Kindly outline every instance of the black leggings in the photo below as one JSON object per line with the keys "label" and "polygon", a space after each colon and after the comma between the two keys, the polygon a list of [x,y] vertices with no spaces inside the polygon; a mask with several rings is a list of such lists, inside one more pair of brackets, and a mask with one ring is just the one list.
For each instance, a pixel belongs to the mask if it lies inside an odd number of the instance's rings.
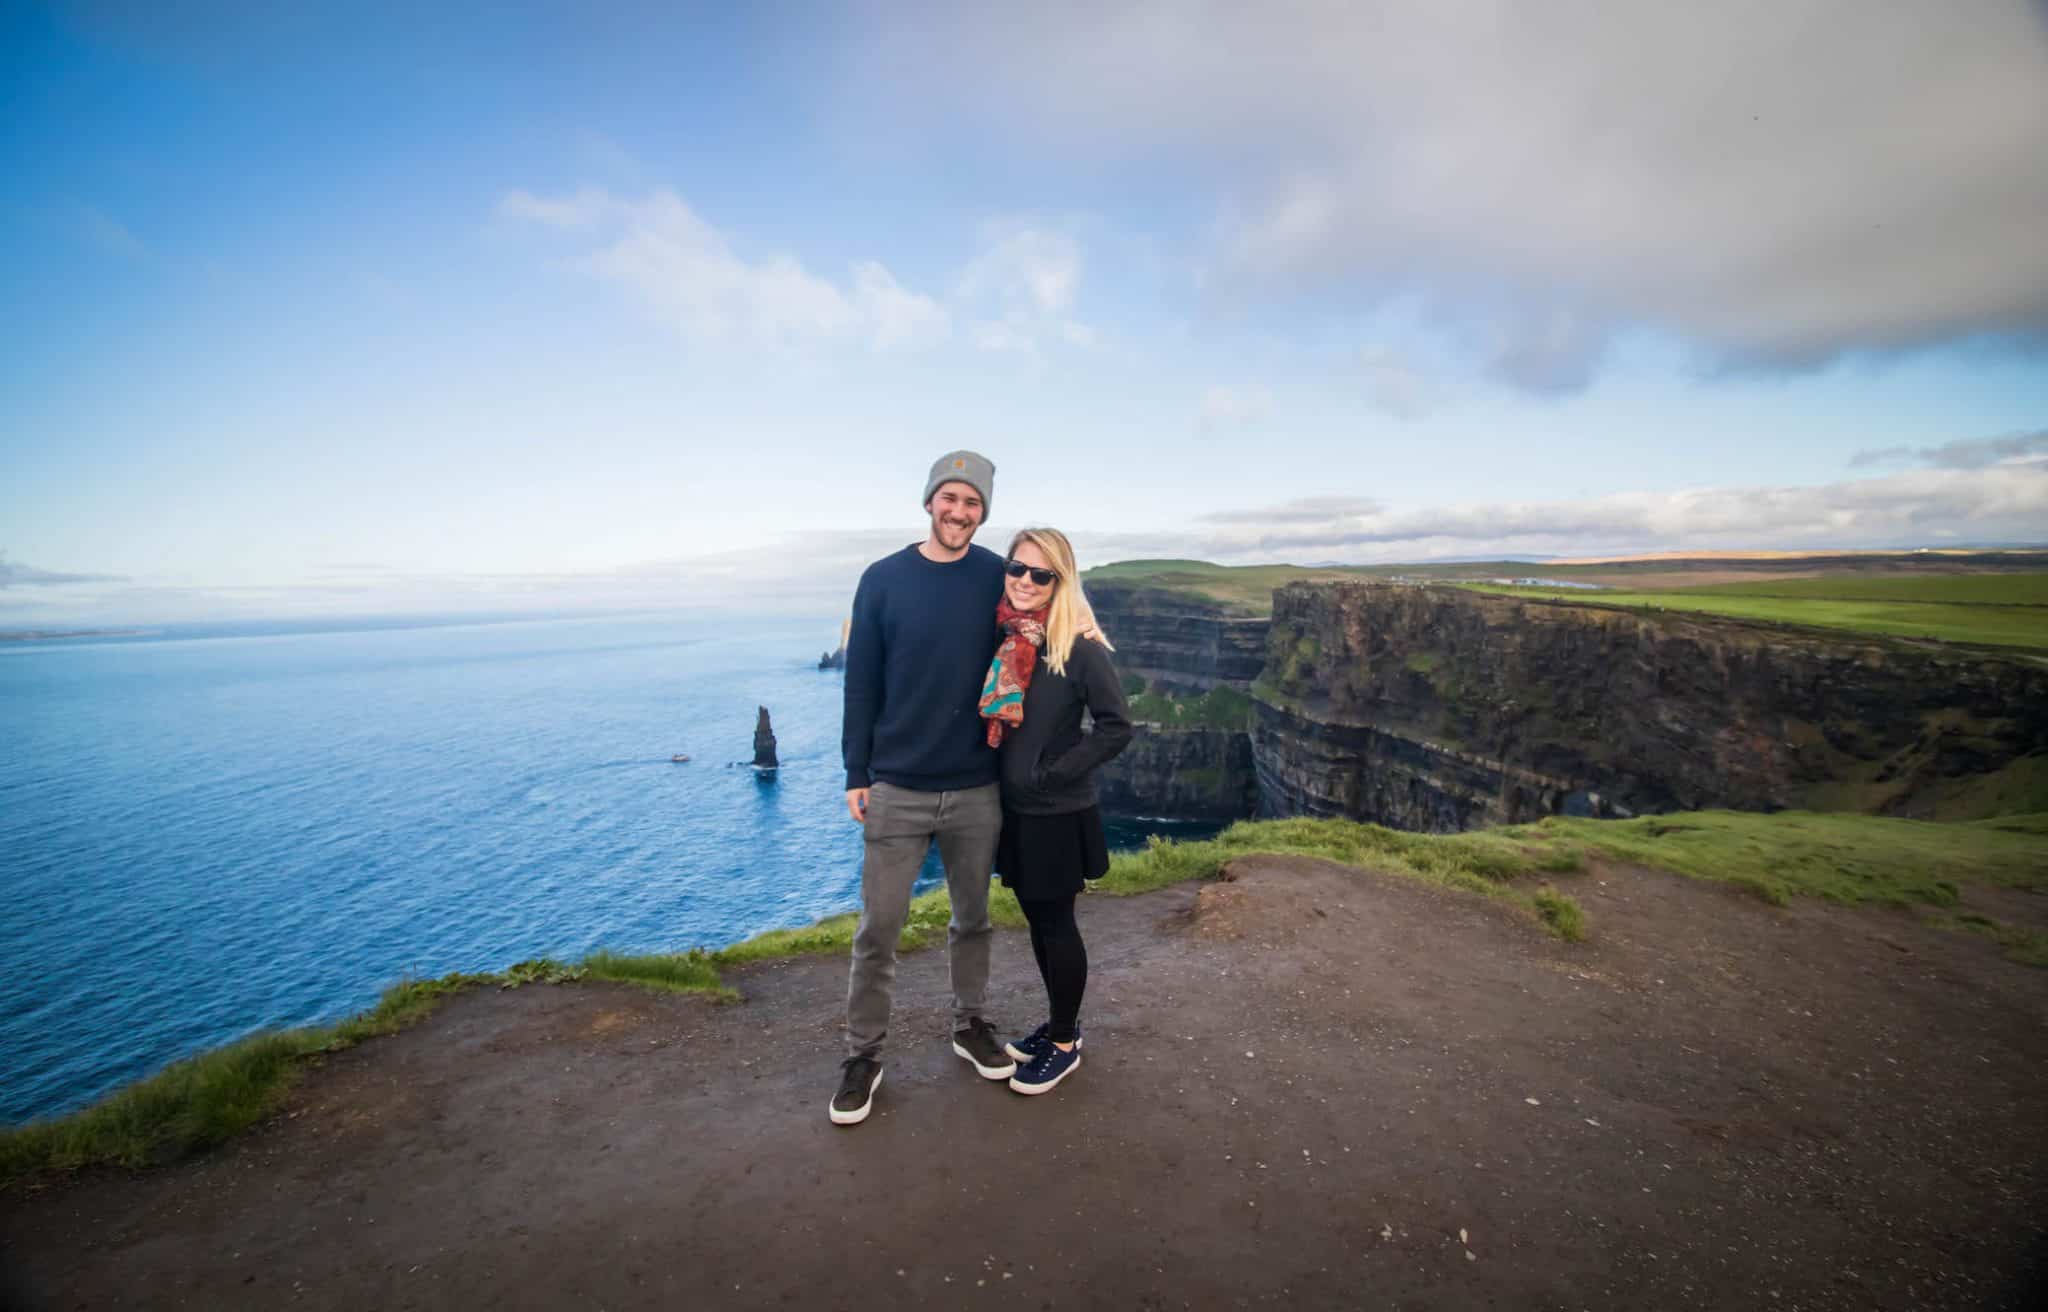
{"label": "black leggings", "polygon": [[1087,980],[1087,951],[1074,917],[1075,894],[1044,900],[1018,900],[1029,923],[1032,947],[1050,1002],[1049,1038],[1057,1043],[1069,1043],[1078,1039],[1078,1016]]}

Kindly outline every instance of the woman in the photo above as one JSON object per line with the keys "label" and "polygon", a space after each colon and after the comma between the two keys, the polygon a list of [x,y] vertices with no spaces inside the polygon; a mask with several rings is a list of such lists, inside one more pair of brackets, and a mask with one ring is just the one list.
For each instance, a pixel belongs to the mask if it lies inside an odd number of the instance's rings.
{"label": "woman", "polygon": [[[1003,821],[995,865],[1029,921],[1033,950],[1049,999],[1049,1020],[1005,1049],[1021,1064],[1009,1084],[1025,1095],[1047,1092],[1079,1066],[1082,1045],[1078,1017],[1088,971],[1086,950],[1074,918],[1075,896],[1108,869],[1109,860],[1093,772],[1127,745],[1133,732],[1121,685],[1079,582],[1071,545],[1059,531],[1041,528],[1018,532],[1008,551],[1004,595],[996,616],[1004,634],[981,699],[990,744],[1000,749]],[[1093,719],[1092,733],[1081,731],[1084,709]]]}

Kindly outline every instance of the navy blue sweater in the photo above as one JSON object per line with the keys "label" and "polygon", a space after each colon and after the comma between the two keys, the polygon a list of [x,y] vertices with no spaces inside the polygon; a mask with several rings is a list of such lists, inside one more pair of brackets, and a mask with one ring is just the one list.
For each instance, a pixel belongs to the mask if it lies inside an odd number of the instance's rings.
{"label": "navy blue sweater", "polygon": [[925,558],[914,544],[867,567],[856,591],[846,656],[843,749],[848,789],[868,787],[876,780],[921,791],[943,791],[988,785],[998,779],[999,758],[986,744],[986,726],[979,714],[979,696],[999,638],[994,615],[1003,590],[1003,559],[975,545],[958,561],[939,563]]}

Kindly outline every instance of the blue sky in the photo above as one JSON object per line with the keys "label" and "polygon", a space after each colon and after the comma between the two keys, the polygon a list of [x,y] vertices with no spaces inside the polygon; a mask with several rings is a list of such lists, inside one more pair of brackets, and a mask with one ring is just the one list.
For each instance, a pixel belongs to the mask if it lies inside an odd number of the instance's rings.
{"label": "blue sky", "polygon": [[918,535],[923,468],[954,445],[985,450],[1000,467],[991,535],[1030,521],[1069,528],[1088,562],[1158,553],[1303,561],[2048,540],[2048,59],[2048,24],[2025,0],[1930,11],[1820,1],[1747,7],[1446,5],[1080,6],[1023,11],[984,6],[456,7],[423,19],[415,6],[96,5],[4,8],[0,85],[0,624],[120,622],[237,614],[724,602],[821,606],[848,591],[862,560]]}

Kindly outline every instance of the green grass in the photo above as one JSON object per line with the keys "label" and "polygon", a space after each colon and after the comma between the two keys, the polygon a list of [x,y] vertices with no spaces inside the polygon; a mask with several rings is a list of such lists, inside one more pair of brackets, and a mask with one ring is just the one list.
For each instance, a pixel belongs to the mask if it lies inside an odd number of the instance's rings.
{"label": "green grass", "polygon": [[1486,831],[1446,835],[1413,834],[1373,825],[1336,820],[1292,819],[1238,822],[1213,839],[1188,842],[1154,841],[1143,851],[1113,854],[1109,872],[1094,887],[1110,896],[1139,893],[1191,879],[1212,878],[1230,859],[1251,854],[1305,855],[1418,879],[1438,886],[1479,894],[1518,906],[1567,939],[1584,936],[1584,917],[1574,902],[1554,889],[1524,887],[1515,880],[1574,871],[1582,864],[1579,852],[1544,835]]}
{"label": "green grass", "polygon": [[1083,572],[1084,587],[1100,582],[1126,584],[1192,595],[1217,603],[1228,615],[1253,618],[1271,615],[1273,590],[1288,583],[1302,581],[1355,580],[1382,577],[1391,572],[1383,567],[1314,568],[1290,565],[1222,566],[1194,560],[1131,560],[1100,566]]}
{"label": "green grass", "polygon": [[494,974],[453,974],[434,979],[402,981],[385,991],[376,1007],[332,1025],[263,1032],[171,1065],[70,1116],[0,1130],[0,1186],[93,1165],[139,1167],[175,1161],[223,1141],[274,1112],[311,1061],[378,1036],[395,1033],[425,1017],[445,998],[473,987],[571,983],[586,978],[614,979],[670,991],[700,991],[722,998],[735,998],[701,952],[662,956],[620,956],[602,952],[574,966],[548,959],[526,960]]}
{"label": "green grass", "polygon": [[1869,577],[1848,575],[1758,581],[1689,587],[1678,591],[1691,596],[1739,596],[1858,601],[1942,603],[1947,604],[2048,606],[2048,571],[1927,574]]}
{"label": "green grass", "polygon": [[497,977],[452,974],[441,979],[402,982],[387,990],[375,1008],[333,1026],[261,1033],[170,1066],[73,1115],[0,1131],[0,1183],[10,1183],[44,1173],[102,1164],[138,1167],[174,1160],[217,1143],[271,1114],[304,1068],[308,1058],[344,1049],[373,1036],[393,1033],[425,1015],[446,996]]}
{"label": "green grass", "polygon": [[2039,815],[1956,824],[1846,814],[1786,812],[1767,815],[1725,811],[1703,811],[1622,821],[1555,819],[1501,832],[1542,836],[1611,858],[1748,888],[1777,905],[1799,895],[1847,904],[1952,906],[1965,882],[2024,888],[2048,888],[2048,829]]}
{"label": "green grass", "polygon": [[[1668,579],[1702,571],[1783,571],[1789,575],[1822,569],[1823,576],[1686,586],[1680,591],[1704,598],[1881,604],[1984,604],[1988,606],[2048,606],[2048,571],[2010,567],[2048,563],[2048,554],[2031,553],[1851,553],[1778,559],[1731,559],[1663,557],[1589,565],[1519,561],[1467,561],[1397,565],[1211,565],[1206,561],[1120,561],[1085,571],[1082,581],[1152,587],[1212,602],[1234,616],[1271,616],[1274,587],[1305,581],[1401,579],[1463,583],[1514,593],[1513,587],[1488,582],[1499,577],[1546,577],[1612,585],[1641,596],[1669,597],[1669,589],[1627,586],[1641,577]],[[1943,632],[1920,632],[1928,616],[1880,614],[1877,621],[1905,624],[1910,637],[1946,637]],[[2038,647],[2038,629],[2035,638],[2016,642],[1957,636],[1959,643],[1995,643],[2009,647]],[[1585,601],[1585,592],[1567,587],[1529,592]],[[1865,628],[1855,616],[1843,616],[1846,628]],[[1705,614],[1736,614],[1698,606]],[[1800,625],[1824,621],[1793,618]],[[1895,632],[1890,628],[1866,628],[1870,632]]]}
{"label": "green grass", "polygon": [[590,978],[633,983],[668,992],[701,992],[729,1002],[738,1001],[740,994],[724,985],[711,956],[698,948],[684,953],[624,955],[601,951],[585,959],[580,965]]}
{"label": "green grass", "polygon": [[2048,606],[1835,599],[1815,597],[1735,594],[1706,588],[1665,591],[1588,591],[1478,583],[1461,585],[1477,591],[1599,606],[1698,613],[1768,623],[1807,626],[1880,635],[2048,651]]}
{"label": "green grass", "polygon": [[2039,968],[2048,968],[2048,934],[2027,927],[2008,925],[1978,913],[1964,912],[1956,915],[1945,927],[1956,928],[1988,937],[2006,950],[2006,955],[2017,962]]}
{"label": "green grass", "polygon": [[1129,710],[1134,720],[1180,729],[1200,728],[1233,731],[1250,730],[1255,717],[1255,705],[1247,694],[1230,685],[1219,685],[1203,693],[1192,697],[1145,691],[1130,699]]}

